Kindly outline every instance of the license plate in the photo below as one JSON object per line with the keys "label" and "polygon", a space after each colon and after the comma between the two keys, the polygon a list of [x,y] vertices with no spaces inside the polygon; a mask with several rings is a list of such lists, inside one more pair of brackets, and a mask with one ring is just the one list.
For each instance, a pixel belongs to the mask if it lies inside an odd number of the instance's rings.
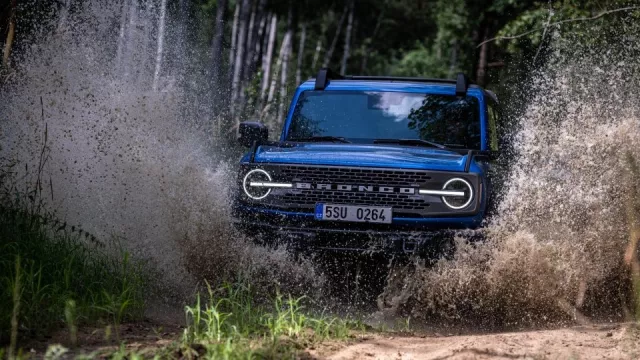
{"label": "license plate", "polygon": [[317,203],[315,209],[315,218],[319,220],[340,221],[359,222],[382,223],[388,224],[392,222],[392,208],[388,207],[356,206],[358,205],[338,205]]}

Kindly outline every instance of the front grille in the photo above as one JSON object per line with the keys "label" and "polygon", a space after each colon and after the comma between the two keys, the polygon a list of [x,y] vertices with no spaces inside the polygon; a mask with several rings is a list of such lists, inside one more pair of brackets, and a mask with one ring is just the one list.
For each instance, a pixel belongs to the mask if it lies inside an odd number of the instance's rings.
{"label": "front grille", "polygon": [[427,173],[422,171],[355,168],[323,167],[295,166],[281,166],[279,172],[283,179],[296,182],[334,183],[347,184],[365,184],[385,186],[413,186],[430,181],[431,177]]}
{"label": "front grille", "polygon": [[[239,187],[238,200],[245,206],[288,212],[314,214],[316,203],[392,207],[395,218],[418,218],[474,215],[478,213],[481,203],[481,182],[478,174],[447,171],[336,166],[293,165],[287,164],[261,164],[260,168],[268,172],[274,182],[291,183],[293,187],[274,187],[269,195],[263,199],[252,199],[245,195],[242,186],[243,177],[254,166],[248,166],[239,171]],[[474,188],[476,200],[464,210],[453,210],[445,204],[440,196],[419,194],[419,189],[442,189],[445,183],[455,177],[466,179]],[[392,192],[387,188],[394,188]]]}
{"label": "front grille", "polygon": [[[307,183],[326,183],[348,185],[366,185],[400,187],[416,187],[430,181],[431,177],[425,172],[421,171],[354,168],[296,166],[282,166],[279,170],[279,176],[287,181]],[[418,211],[427,209],[430,205],[421,195],[412,194],[367,192],[309,189],[296,189],[296,190],[280,195],[280,199],[285,203],[297,206],[312,206],[318,203],[330,203],[384,206],[392,207],[396,210],[411,210]]]}

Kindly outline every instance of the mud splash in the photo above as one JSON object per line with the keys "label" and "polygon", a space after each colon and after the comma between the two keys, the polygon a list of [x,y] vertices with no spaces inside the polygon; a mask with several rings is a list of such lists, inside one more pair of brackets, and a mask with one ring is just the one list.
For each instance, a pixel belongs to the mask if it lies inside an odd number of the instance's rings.
{"label": "mud splash", "polygon": [[[175,288],[174,297],[190,292],[203,277],[215,283],[242,276],[252,279],[260,289],[279,287],[301,292],[321,288],[322,278],[309,263],[293,261],[287,253],[254,246],[233,231],[228,214],[232,169],[213,151],[211,89],[195,87],[185,78],[192,68],[203,69],[191,60],[199,57],[181,52],[176,39],[167,36],[167,51],[157,89],[153,91],[157,9],[137,7],[126,13],[117,2],[86,1],[60,24],[59,19],[43,19],[43,27],[53,31],[33,41],[8,84],[0,89],[0,138],[4,155],[30,165],[37,159],[46,123],[52,153],[46,171],[52,181],[52,205],[69,224],[76,224],[101,237],[117,237],[137,255],[152,260],[161,272],[159,280]],[[640,84],[637,61],[637,34],[622,35],[616,49],[559,44],[549,66],[537,76],[516,140],[517,158],[498,217],[487,227],[488,241],[483,244],[468,244],[461,238],[453,260],[442,260],[432,267],[415,264],[394,276],[385,293],[388,307],[419,317],[490,326],[528,324],[577,318],[578,314],[620,316],[630,302],[628,272],[622,261],[629,234],[628,206],[638,194],[629,191],[636,180],[629,175],[629,155],[640,161]],[[176,21],[168,21],[168,33],[175,33]],[[196,72],[195,77],[207,78],[207,73]]]}
{"label": "mud splash", "polygon": [[[2,155],[32,169],[39,156],[46,125],[51,156],[44,174],[47,181],[51,178],[50,206],[70,225],[79,226],[103,239],[114,237],[137,256],[150,260],[160,272],[158,283],[175,292],[162,295],[178,298],[191,293],[204,278],[214,285],[242,277],[251,279],[255,286],[266,288],[280,287],[295,292],[317,288],[322,279],[308,263],[294,261],[287,253],[254,246],[233,231],[229,217],[229,184],[234,183],[233,171],[213,149],[221,148],[212,138],[212,102],[209,88],[199,88],[189,81],[188,70],[199,57],[193,54],[180,53],[179,39],[166,36],[159,80],[152,65],[156,59],[158,10],[138,2],[85,1],[64,16],[40,19],[45,33],[32,41],[9,80],[0,90],[0,133]],[[176,34],[178,24],[175,20],[167,19],[167,34]]]}
{"label": "mud splash", "polygon": [[599,42],[584,45],[558,37],[548,66],[536,76],[528,105],[515,138],[516,157],[498,214],[486,228],[487,240],[481,244],[470,244],[460,239],[453,259],[439,261],[435,266],[427,267],[417,262],[391,276],[383,297],[387,309],[425,319],[453,324],[464,323],[489,327],[536,325],[552,322],[588,321],[590,317],[621,318],[633,307],[629,271],[622,260],[629,243],[630,227],[638,215],[638,179],[631,174],[630,165],[640,160],[640,81],[636,53],[638,32],[620,34],[615,45]]}

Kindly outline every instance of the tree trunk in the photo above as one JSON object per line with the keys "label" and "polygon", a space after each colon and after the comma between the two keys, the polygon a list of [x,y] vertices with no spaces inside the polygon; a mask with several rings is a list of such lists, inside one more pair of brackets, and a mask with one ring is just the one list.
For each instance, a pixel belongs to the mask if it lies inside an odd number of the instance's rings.
{"label": "tree trunk", "polygon": [[16,21],[15,22],[17,4],[17,0],[12,0],[10,6],[9,24],[5,46],[3,50],[3,57],[2,61],[4,69],[10,67],[10,55],[13,43],[15,37],[15,33]]}
{"label": "tree trunk", "polygon": [[248,25],[245,26],[246,30],[246,39],[243,47],[244,49],[244,53],[241,66],[240,77],[237,92],[237,97],[234,103],[236,108],[242,109],[246,109],[246,99],[245,92],[252,74],[252,62],[254,48],[251,46],[256,35],[254,34],[256,27],[256,22],[259,21],[257,13],[257,4],[252,1],[251,8],[248,17]]}
{"label": "tree trunk", "polygon": [[365,42],[363,52],[363,56],[360,73],[364,75],[367,69],[369,54],[369,48],[375,39],[379,30],[381,26],[382,21],[384,18],[386,8],[383,9],[377,19],[376,24],[373,31],[371,35]]}
{"label": "tree trunk", "polygon": [[287,84],[289,64],[289,60],[292,53],[294,32],[295,27],[294,24],[293,1],[289,0],[289,4],[287,26],[287,31],[285,35],[286,41],[286,45],[284,53],[282,57],[282,68],[280,80],[280,95],[278,101],[278,106],[276,114],[276,124],[281,124],[284,110],[284,104],[287,97]]}
{"label": "tree trunk", "polygon": [[254,67],[257,65],[258,61],[260,61],[264,48],[263,44],[267,43],[265,39],[266,38],[267,28],[268,24],[266,23],[270,20],[270,16],[261,16],[261,17],[256,40],[254,43],[253,57],[251,61]]}
{"label": "tree trunk", "polygon": [[256,53],[260,50],[261,38],[263,35],[265,21],[264,10],[266,4],[266,0],[260,0],[252,13],[253,23],[250,27],[249,36],[247,42],[247,52],[244,76],[245,83],[249,82],[255,73],[257,60]]}
{"label": "tree trunk", "polygon": [[253,112],[259,116],[259,113],[262,109],[262,105],[264,101],[266,84],[265,75],[265,70],[267,58],[267,48],[269,44],[270,32],[272,16],[272,12],[268,12],[262,16],[263,23],[264,21],[263,28],[259,36],[259,40],[256,44],[256,49],[254,56],[253,64],[257,68],[259,63],[260,81],[256,90],[256,97]]}
{"label": "tree trunk", "polygon": [[217,5],[215,23],[215,31],[212,43],[212,83],[214,90],[220,91],[219,82],[221,78],[222,68],[222,44],[224,36],[224,21],[227,8],[227,4],[228,0],[218,0]]}
{"label": "tree trunk", "polygon": [[301,29],[300,40],[298,52],[296,72],[296,85],[300,84],[302,80],[302,72],[304,52],[306,37],[306,24],[302,24]]}
{"label": "tree trunk", "polygon": [[[213,122],[213,131],[219,139],[222,133],[229,128],[229,119],[225,115],[223,109],[227,109],[229,81],[229,77],[223,76],[225,72],[223,56],[223,42],[225,30],[225,19],[227,12],[228,4],[228,0],[218,0],[216,6],[216,14],[214,28],[214,35],[211,46],[211,82],[210,86],[213,96],[211,117]],[[231,49],[229,53],[234,53]]]}
{"label": "tree trunk", "polygon": [[322,40],[323,36],[321,36],[317,41],[316,45],[312,62],[311,70],[315,72],[317,70],[316,68],[322,48]]}
{"label": "tree trunk", "polygon": [[281,124],[282,117],[284,112],[284,108],[285,102],[287,98],[287,83],[288,75],[289,61],[293,46],[292,45],[293,35],[292,30],[288,36],[288,43],[283,57],[282,66],[281,76],[280,81],[280,95],[278,101],[278,107],[276,115],[276,123]]}
{"label": "tree trunk", "polygon": [[455,72],[457,68],[458,60],[459,42],[455,39],[453,45],[451,48],[451,53],[450,66],[448,76],[449,78],[453,78]]}
{"label": "tree trunk", "polygon": [[349,55],[350,50],[351,34],[353,27],[354,0],[351,0],[349,4],[349,11],[347,27],[345,34],[345,40],[344,47],[343,56],[341,64],[340,73],[341,75],[345,75],[347,68],[348,59],[350,54]]}
{"label": "tree trunk", "polygon": [[232,29],[231,47],[229,53],[229,63],[228,61],[229,69],[229,80],[232,80],[234,67],[234,63],[237,44],[238,26],[241,4],[240,0],[236,0]]}
{"label": "tree trunk", "polygon": [[274,100],[277,82],[277,81],[285,54],[288,49],[290,40],[289,34],[291,33],[287,32],[284,37],[280,49],[277,61],[276,60],[275,70],[271,80],[271,83],[267,99],[267,102],[270,103]]}
{"label": "tree trunk", "polygon": [[278,109],[276,115],[276,123],[281,125],[282,121],[283,111],[286,98],[287,98],[287,85],[288,69],[289,59],[292,52],[292,31],[290,31],[284,36],[287,36],[287,44],[284,55],[282,61],[282,68],[280,82],[280,96],[278,102]]}
{"label": "tree trunk", "polygon": [[157,91],[158,89],[160,75],[161,71],[161,67],[163,58],[164,36],[165,28],[166,8],[166,4],[167,0],[161,0],[159,21],[158,28],[157,48],[156,55],[155,68],[153,84],[153,91]]}
{"label": "tree trunk", "polygon": [[253,55],[254,48],[252,47],[255,37],[254,30],[258,28],[256,28],[256,21],[260,21],[257,18],[257,4],[252,4],[248,22],[246,39],[245,50],[244,64],[242,74],[242,79],[248,79],[250,74],[248,70],[250,66]]}
{"label": "tree trunk", "polygon": [[269,32],[269,39],[267,47],[267,51],[263,59],[263,79],[261,91],[261,99],[266,100],[267,90],[269,86],[273,55],[275,44],[277,32],[277,15],[273,14],[271,18],[271,24]]}
{"label": "tree trunk", "polygon": [[[483,88],[486,84],[486,71],[488,59],[487,58],[488,46],[488,42],[484,42],[481,47],[479,56],[476,83]],[[483,41],[487,39],[488,33],[488,28],[485,28],[483,32],[484,32]]]}
{"label": "tree trunk", "polygon": [[251,0],[242,0],[242,4],[238,26],[238,30],[237,45],[232,82],[231,99],[231,111],[232,115],[235,115],[236,105],[235,103],[239,95],[240,83],[244,63],[244,59],[246,44],[250,11],[251,11]]}
{"label": "tree trunk", "polygon": [[337,25],[336,33],[330,46],[325,56],[322,66],[324,68],[328,67],[342,30],[343,23],[349,10],[349,6],[350,5],[346,4],[342,15]]}

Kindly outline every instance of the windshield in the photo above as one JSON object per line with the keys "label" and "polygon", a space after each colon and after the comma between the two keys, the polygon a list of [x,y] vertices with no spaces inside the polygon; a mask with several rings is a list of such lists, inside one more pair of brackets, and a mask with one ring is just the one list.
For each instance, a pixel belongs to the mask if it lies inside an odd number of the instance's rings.
{"label": "windshield", "polygon": [[355,91],[306,91],[301,94],[294,110],[288,134],[286,140],[305,139],[316,137],[339,137],[355,142],[371,142],[375,139],[417,139],[429,141],[453,148],[480,149],[480,108],[478,99],[472,96],[461,97],[446,95],[395,92]]}

